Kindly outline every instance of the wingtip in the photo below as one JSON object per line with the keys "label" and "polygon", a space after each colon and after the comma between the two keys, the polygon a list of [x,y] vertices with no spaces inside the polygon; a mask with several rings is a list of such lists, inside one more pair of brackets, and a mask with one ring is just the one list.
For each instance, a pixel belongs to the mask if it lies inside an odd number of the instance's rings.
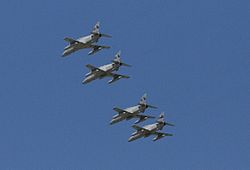
{"label": "wingtip", "polygon": [[132,125],[133,128],[138,126],[135,124]]}

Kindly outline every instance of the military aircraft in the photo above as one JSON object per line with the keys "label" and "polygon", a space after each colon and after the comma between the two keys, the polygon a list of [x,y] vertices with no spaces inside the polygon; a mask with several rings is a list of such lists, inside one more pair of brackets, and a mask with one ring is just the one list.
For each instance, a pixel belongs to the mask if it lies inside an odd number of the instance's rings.
{"label": "military aircraft", "polygon": [[107,82],[109,83],[109,84],[114,82],[122,78],[129,78],[129,76],[113,73],[114,71],[118,71],[120,67],[121,66],[125,66],[129,67],[131,66],[127,64],[122,62],[120,57],[121,53],[121,51],[118,51],[118,52],[115,56],[114,60],[112,60],[112,63],[98,67],[98,68],[89,64],[85,66],[91,71],[85,75],[85,79],[81,82],[84,84],[88,83],[96,79],[101,79],[105,77],[112,77],[114,78]]}
{"label": "military aircraft", "polygon": [[153,138],[153,142],[154,141],[158,140],[166,136],[174,136],[171,134],[167,133],[159,132],[159,130],[162,130],[165,125],[171,126],[175,126],[173,124],[165,122],[164,119],[164,113],[162,112],[156,122],[157,123],[147,125],[142,127],[135,125],[131,126],[135,129],[136,129],[136,132],[132,133],[131,137],[128,140],[128,142],[130,142],[142,137],[147,137],[151,135],[157,135]]}
{"label": "military aircraft", "polygon": [[150,105],[146,103],[147,94],[144,94],[141,98],[139,103],[137,105],[124,109],[122,109],[115,107],[113,110],[119,113],[113,116],[111,122],[110,120],[110,124],[114,124],[119,122],[123,120],[129,120],[133,118],[138,118],[138,120],[134,123],[136,124],[143,121],[147,120],[149,118],[155,118],[155,117],[147,115],[140,114],[140,113],[144,113],[147,108],[157,108],[157,107]]}
{"label": "military aircraft", "polygon": [[99,42],[98,41],[100,37],[106,37],[110,38],[112,36],[105,34],[103,34],[99,32],[100,23],[98,22],[97,22],[94,27],[90,35],[89,35],[82,37],[78,38],[77,40],[70,38],[67,37],[63,39],[69,43],[69,45],[64,48],[64,53],[63,51],[62,57],[64,57],[72,53],[81,49],[88,48],[92,48],[92,51],[91,51],[87,54],[91,55],[101,50],[102,49],[106,49],[110,48],[109,46],[97,45],[93,43]]}

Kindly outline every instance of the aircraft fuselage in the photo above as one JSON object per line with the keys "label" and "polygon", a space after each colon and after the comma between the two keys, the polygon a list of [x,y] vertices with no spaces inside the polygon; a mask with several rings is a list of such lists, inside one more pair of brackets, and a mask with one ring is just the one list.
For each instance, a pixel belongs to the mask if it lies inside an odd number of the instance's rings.
{"label": "aircraft fuselage", "polygon": [[[99,70],[97,68],[97,70],[90,72],[85,75],[85,78],[82,83],[84,83],[85,84],[97,79],[102,79],[102,78],[110,76],[110,75],[106,73],[109,73],[113,72],[116,68],[115,64],[113,63],[110,64],[104,65],[98,68],[101,69]],[[99,71],[101,70],[104,70],[102,71]],[[105,71],[105,74],[104,72],[102,72]]]}
{"label": "aircraft fuselage", "polygon": [[[110,123],[111,124],[117,123],[121,121],[126,119],[127,120],[128,120],[134,117],[138,114],[145,111],[146,108],[141,105],[138,105],[134,106],[124,109],[126,111],[128,112],[126,112],[125,112],[114,115]],[[131,114],[126,113],[129,112]]]}
{"label": "aircraft fuselage", "polygon": [[98,41],[100,37],[98,34],[90,34],[90,35],[82,37],[77,39],[78,42],[77,42],[70,44],[64,48],[63,56],[69,55],[70,54],[81,49],[88,48],[90,48],[90,45],[94,43],[98,42]]}
{"label": "aircraft fuselage", "polygon": [[[153,132],[155,132],[162,129],[164,125],[157,123],[153,123],[155,124],[152,124],[144,126],[142,130],[137,131],[133,133],[132,134],[130,138],[128,140],[129,142],[133,141],[142,137],[147,137],[153,134],[155,133]],[[145,129],[147,130],[144,130]]]}

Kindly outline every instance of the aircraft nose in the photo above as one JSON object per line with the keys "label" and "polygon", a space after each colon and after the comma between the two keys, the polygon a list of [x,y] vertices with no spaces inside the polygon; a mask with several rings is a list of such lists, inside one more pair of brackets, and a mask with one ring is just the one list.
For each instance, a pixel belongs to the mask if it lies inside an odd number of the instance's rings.
{"label": "aircraft nose", "polygon": [[82,84],[86,84],[90,81],[88,79],[84,79],[82,82]]}
{"label": "aircraft nose", "polygon": [[61,56],[62,57],[64,57],[68,54],[64,51]]}
{"label": "aircraft nose", "polygon": [[133,136],[131,136],[128,140],[128,142],[130,142],[134,140]]}
{"label": "aircraft nose", "polygon": [[114,121],[112,119],[110,122],[110,125],[113,125],[114,123]]}

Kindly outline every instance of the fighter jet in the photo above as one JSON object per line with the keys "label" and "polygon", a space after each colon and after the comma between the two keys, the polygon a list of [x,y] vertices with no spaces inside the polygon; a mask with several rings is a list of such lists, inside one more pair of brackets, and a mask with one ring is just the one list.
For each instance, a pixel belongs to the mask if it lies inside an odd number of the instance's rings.
{"label": "fighter jet", "polygon": [[105,77],[112,77],[114,78],[107,82],[109,83],[109,84],[114,82],[122,78],[129,78],[129,76],[113,73],[114,71],[118,71],[120,67],[121,66],[125,66],[130,67],[130,65],[122,62],[120,57],[121,53],[121,51],[118,51],[118,52],[115,56],[114,60],[112,60],[112,63],[98,67],[98,68],[89,64],[85,66],[91,71],[85,75],[85,79],[81,82],[84,84],[85,84],[97,79],[101,79]]}
{"label": "fighter jet", "polygon": [[110,120],[110,124],[114,124],[119,122],[123,120],[129,120],[133,118],[138,118],[138,120],[134,123],[136,124],[143,121],[147,120],[149,118],[155,118],[155,117],[147,115],[140,114],[140,113],[144,113],[147,108],[157,108],[157,107],[147,104],[146,101],[147,96],[145,93],[141,98],[139,103],[137,105],[124,109],[122,109],[115,107],[113,110],[119,113],[113,116],[111,122]]}
{"label": "fighter jet", "polygon": [[100,37],[106,37],[110,38],[112,36],[105,34],[103,34],[99,32],[100,23],[98,22],[97,22],[94,27],[92,31],[89,35],[82,37],[78,38],[77,40],[70,38],[67,37],[63,39],[69,43],[69,45],[64,48],[64,53],[63,51],[62,57],[64,57],[72,53],[81,49],[88,48],[92,48],[92,51],[91,51],[87,54],[91,55],[101,50],[102,49],[106,49],[110,48],[109,46],[97,45],[93,43],[99,42],[98,41]]}
{"label": "fighter jet", "polygon": [[159,130],[162,130],[165,125],[171,126],[175,126],[173,124],[165,122],[164,119],[164,113],[162,112],[159,117],[156,123],[147,125],[142,127],[135,125],[131,126],[135,129],[136,129],[136,132],[132,133],[131,137],[128,140],[128,142],[130,142],[142,137],[147,137],[151,135],[157,135],[153,138],[153,142],[154,141],[158,140],[166,136],[174,136],[171,134],[167,133],[159,132]]}

